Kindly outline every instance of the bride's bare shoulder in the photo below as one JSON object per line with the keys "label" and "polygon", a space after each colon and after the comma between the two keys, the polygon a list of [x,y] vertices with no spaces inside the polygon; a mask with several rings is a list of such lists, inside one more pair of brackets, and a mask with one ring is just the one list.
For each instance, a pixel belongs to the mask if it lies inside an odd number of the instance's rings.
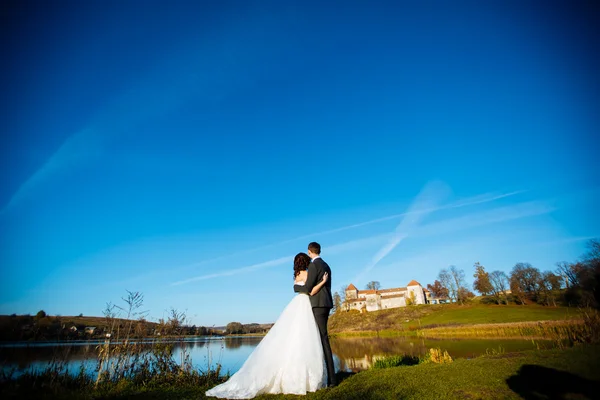
{"label": "bride's bare shoulder", "polygon": [[307,277],[307,271],[300,271],[296,277],[295,281],[298,282],[300,281],[305,282]]}

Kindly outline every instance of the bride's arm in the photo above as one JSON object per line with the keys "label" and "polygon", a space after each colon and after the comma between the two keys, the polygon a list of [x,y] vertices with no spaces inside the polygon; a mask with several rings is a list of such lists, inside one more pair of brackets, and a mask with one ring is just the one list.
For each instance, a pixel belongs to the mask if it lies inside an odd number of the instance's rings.
{"label": "bride's arm", "polygon": [[310,293],[311,297],[312,296],[316,295],[325,283],[326,283],[328,279],[328,275],[329,274],[325,273],[320,283],[313,287],[313,288]]}

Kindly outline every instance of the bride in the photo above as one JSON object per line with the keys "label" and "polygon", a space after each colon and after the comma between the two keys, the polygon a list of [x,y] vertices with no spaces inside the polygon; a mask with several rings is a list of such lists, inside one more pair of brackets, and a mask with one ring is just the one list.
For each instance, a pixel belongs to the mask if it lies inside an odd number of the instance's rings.
{"label": "bride", "polygon": [[[237,399],[248,399],[264,393],[275,394],[280,393],[302,395],[315,391],[324,386],[325,379],[324,358],[319,331],[314,318],[309,298],[306,294],[299,293],[290,302],[283,311],[276,322],[238,371],[227,381],[207,391],[206,395],[220,398]],[[294,280],[296,285],[304,285],[307,277],[307,268],[311,261],[306,253],[298,253],[294,260]],[[310,296],[315,295],[327,281],[329,275],[325,274],[321,282],[312,289]]]}

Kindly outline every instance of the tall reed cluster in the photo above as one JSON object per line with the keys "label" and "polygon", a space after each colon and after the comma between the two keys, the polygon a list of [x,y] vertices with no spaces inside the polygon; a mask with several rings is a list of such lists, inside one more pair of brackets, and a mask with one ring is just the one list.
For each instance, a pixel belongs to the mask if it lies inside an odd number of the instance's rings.
{"label": "tall reed cluster", "polygon": [[550,321],[485,324],[450,326],[446,326],[431,328],[427,328],[418,332],[419,336],[428,337],[457,337],[480,338],[522,338],[526,339],[537,338],[553,339],[559,336],[569,336],[574,332],[578,332],[584,324],[584,320],[569,320],[565,321]]}
{"label": "tall reed cluster", "polygon": [[424,356],[420,357],[408,355],[395,355],[378,358],[374,363],[372,368],[377,369],[389,368],[401,366],[410,366],[425,363],[436,363],[440,364],[449,363],[453,361],[448,352],[439,348],[430,348],[428,352]]}
{"label": "tall reed cluster", "polygon": [[[209,353],[207,369],[203,371],[194,368],[184,337],[187,322],[185,314],[172,309],[167,319],[161,320],[152,331],[145,320],[146,312],[142,311],[143,297],[140,292],[129,292],[123,300],[126,306],[122,307],[108,303],[104,313],[109,330],[103,343],[97,346],[95,355],[97,362],[94,375],[86,370],[83,363],[77,373],[68,370],[69,351],[57,356],[44,370],[29,370],[17,377],[14,372],[0,372],[0,381],[2,392],[18,392],[18,397],[37,398],[50,393],[58,397],[64,392],[78,391],[87,395],[104,397],[116,393],[143,388],[162,386],[179,387],[187,385],[197,387],[209,387],[222,381],[225,377],[220,377],[221,368],[217,361],[216,368],[212,364],[213,360]],[[179,351],[179,357],[174,357],[176,344]],[[141,335],[147,339],[137,339]]]}
{"label": "tall reed cluster", "polygon": [[[161,319],[152,334],[151,339],[147,340],[131,340],[136,330],[146,331],[144,324],[146,312],[141,310],[143,303],[143,296],[138,292],[128,292],[128,296],[122,300],[127,304],[123,307],[115,306],[109,303],[104,313],[107,320],[107,324],[115,334],[107,337],[104,344],[98,346],[98,363],[95,383],[96,387],[104,383],[114,383],[125,379],[136,385],[146,386],[150,384],[173,383],[184,383],[205,384],[219,379],[220,369],[219,363],[214,370],[210,364],[206,371],[201,372],[194,369],[191,358],[184,339],[184,330],[187,321],[186,314],[171,308],[168,319]],[[125,318],[129,323],[125,326],[116,325],[117,310],[125,313]],[[176,343],[180,351],[179,360],[174,359],[174,351]]]}

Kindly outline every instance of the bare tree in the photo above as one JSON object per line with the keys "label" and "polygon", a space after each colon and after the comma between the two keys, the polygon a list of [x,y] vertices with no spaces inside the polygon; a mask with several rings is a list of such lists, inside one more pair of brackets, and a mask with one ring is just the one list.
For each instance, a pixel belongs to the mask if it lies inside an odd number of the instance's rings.
{"label": "bare tree", "polygon": [[569,263],[565,261],[556,263],[557,268],[556,273],[561,276],[562,276],[565,281],[566,287],[575,285],[575,286],[579,284],[578,279],[577,273],[577,269],[574,264]]}
{"label": "bare tree", "polygon": [[538,284],[541,294],[543,298],[543,302],[547,305],[551,304],[556,308],[556,295],[562,286],[561,277],[549,271],[545,271],[541,276],[541,278]]}
{"label": "bare tree", "polygon": [[341,307],[342,309],[347,311],[348,309],[348,305],[346,297],[346,290],[347,286],[343,285],[345,286],[342,286],[339,292]]}
{"label": "bare tree", "polygon": [[379,281],[371,281],[366,285],[366,289],[371,290],[379,290],[381,286]]}
{"label": "bare tree", "polygon": [[335,292],[332,297],[333,297],[333,312],[335,313],[341,310],[342,303],[340,294],[337,292]]}
{"label": "bare tree", "polygon": [[452,276],[450,272],[446,269],[442,269],[438,275],[438,279],[442,287],[446,290],[451,301],[456,302],[458,299],[458,289]]}
{"label": "bare tree", "polygon": [[508,303],[507,298],[506,292],[508,287],[508,278],[503,271],[496,270],[492,272],[489,276],[490,281],[492,288],[492,292],[498,303],[502,302],[501,301],[501,297],[505,298],[504,299],[505,303]]}
{"label": "bare tree", "polygon": [[455,266],[450,266],[449,272],[451,275],[453,281],[456,288],[456,296],[458,303],[463,304],[467,300],[471,292],[467,289],[465,279],[465,274],[463,270],[459,269]]}

